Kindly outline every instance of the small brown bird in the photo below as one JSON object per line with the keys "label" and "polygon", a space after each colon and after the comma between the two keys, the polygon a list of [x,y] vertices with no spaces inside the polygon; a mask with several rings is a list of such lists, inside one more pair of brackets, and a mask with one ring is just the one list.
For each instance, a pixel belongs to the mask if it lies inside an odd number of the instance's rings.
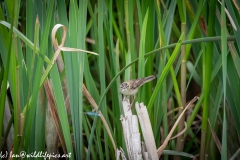
{"label": "small brown bird", "polygon": [[135,98],[135,96],[138,91],[138,90],[142,85],[155,79],[155,76],[153,75],[143,78],[141,78],[134,80],[130,80],[123,82],[120,86],[120,92],[124,95],[126,96],[124,97],[134,95],[134,100]]}

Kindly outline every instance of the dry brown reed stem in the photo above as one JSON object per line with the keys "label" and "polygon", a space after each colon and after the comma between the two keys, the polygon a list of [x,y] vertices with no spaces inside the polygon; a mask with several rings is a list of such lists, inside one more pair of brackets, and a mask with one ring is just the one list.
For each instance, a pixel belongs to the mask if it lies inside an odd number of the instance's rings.
{"label": "dry brown reed stem", "polygon": [[212,127],[210,122],[208,118],[209,127],[211,131],[213,139],[214,140],[216,144],[220,154],[222,154],[222,148],[221,143],[216,134]]}
{"label": "dry brown reed stem", "polygon": [[198,100],[199,97],[194,97],[190,102],[185,108],[178,118],[171,130],[163,143],[158,149],[157,152],[158,153],[158,157],[160,157],[163,152],[163,151],[168,143],[168,142],[170,139],[172,135],[180,120],[184,114],[185,112],[191,104],[192,104],[197,100]]}
{"label": "dry brown reed stem", "polygon": [[59,116],[56,108],[56,104],[55,102],[53,93],[50,83],[48,79],[47,78],[44,84],[44,86],[46,93],[47,97],[50,108],[51,113],[54,121],[57,132],[61,143],[65,154],[67,154],[68,153],[66,149],[66,145],[64,140],[61,128],[59,124],[60,122]]}
{"label": "dry brown reed stem", "polygon": [[94,110],[98,112],[103,123],[103,125],[104,125],[111,140],[115,151],[115,153],[117,153],[117,149],[112,135],[109,127],[102,113],[100,112],[102,111],[98,111],[98,106],[95,101],[90,94],[86,88],[84,84],[81,86],[83,86],[82,89],[83,89],[83,93],[86,97],[91,105],[93,106]]}

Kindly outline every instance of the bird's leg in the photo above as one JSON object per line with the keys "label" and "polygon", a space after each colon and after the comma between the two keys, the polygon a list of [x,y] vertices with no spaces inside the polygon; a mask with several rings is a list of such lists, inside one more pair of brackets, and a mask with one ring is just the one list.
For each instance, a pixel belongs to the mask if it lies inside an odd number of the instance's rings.
{"label": "bird's leg", "polygon": [[136,97],[136,95],[134,95],[134,98],[132,102],[129,107],[129,109],[131,109],[133,104]]}
{"label": "bird's leg", "polygon": [[123,101],[125,101],[129,98],[127,96],[124,96]]}

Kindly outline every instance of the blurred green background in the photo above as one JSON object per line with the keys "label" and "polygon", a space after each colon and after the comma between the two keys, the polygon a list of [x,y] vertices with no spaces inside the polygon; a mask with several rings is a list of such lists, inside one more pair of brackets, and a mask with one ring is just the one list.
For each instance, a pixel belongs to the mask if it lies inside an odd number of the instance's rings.
{"label": "blurred green background", "polygon": [[[137,101],[144,102],[148,109],[157,148],[161,146],[179,115],[193,97],[198,96],[199,100],[187,110],[174,133],[175,136],[184,129],[184,133],[169,142],[160,159],[189,159],[189,155],[193,155],[198,159],[229,159],[240,158],[240,60],[239,55],[240,37],[240,30],[239,1],[195,0],[197,1],[181,0],[174,1],[168,0],[126,0],[122,1],[102,0],[39,0],[5,0],[0,3],[0,82],[1,89],[0,98],[0,149],[3,153],[11,151],[16,154],[23,150],[29,153],[41,151],[60,154],[71,153],[70,159],[116,159],[114,143],[118,149],[122,148],[127,155],[120,118],[123,97],[119,91],[119,84],[126,80],[140,78],[152,75],[157,77],[154,81],[143,86],[137,94]],[[52,37],[52,29],[57,23],[65,26],[67,31],[64,46],[95,52],[99,55],[90,54],[83,52],[61,51],[56,60],[53,57],[58,48],[53,46]],[[96,112],[92,112],[93,108],[87,97],[82,93],[83,83],[99,108],[108,125],[108,130]],[[61,44],[64,31],[61,27],[54,38]],[[113,135],[114,144],[110,139],[109,131]]]}

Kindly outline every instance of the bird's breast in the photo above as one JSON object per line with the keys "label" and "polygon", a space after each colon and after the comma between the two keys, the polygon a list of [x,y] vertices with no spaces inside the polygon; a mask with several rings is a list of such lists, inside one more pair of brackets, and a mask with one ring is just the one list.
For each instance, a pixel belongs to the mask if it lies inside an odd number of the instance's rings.
{"label": "bird's breast", "polygon": [[120,90],[122,94],[129,96],[134,95],[136,95],[137,91],[138,93],[138,88],[136,89],[122,89]]}

